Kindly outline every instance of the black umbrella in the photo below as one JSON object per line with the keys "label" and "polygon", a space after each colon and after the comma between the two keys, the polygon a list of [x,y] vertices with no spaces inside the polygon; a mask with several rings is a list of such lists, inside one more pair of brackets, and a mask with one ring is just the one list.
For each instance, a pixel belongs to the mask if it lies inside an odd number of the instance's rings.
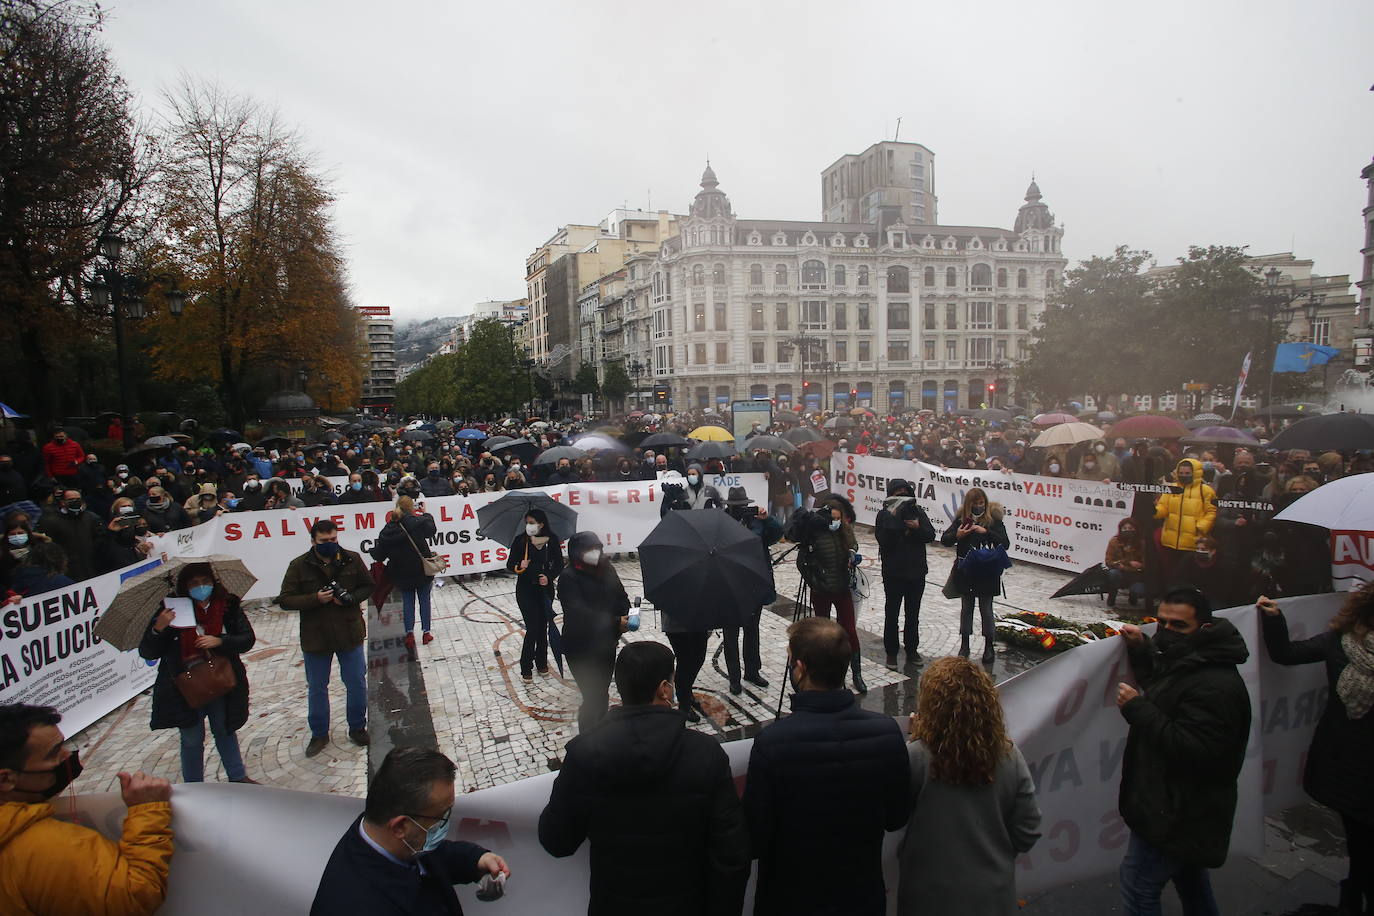
{"label": "black umbrella", "polygon": [[293,441],[284,437],[276,436],[278,437],[267,437],[258,441],[257,445],[267,449],[277,448],[279,449],[284,446],[290,446]]}
{"label": "black umbrella", "polygon": [[1050,598],[1057,598],[1080,595],[1098,594],[1110,590],[1109,577],[1109,568],[1104,564],[1099,563],[1081,573],[1054,593]]}
{"label": "black umbrella", "polygon": [[561,459],[566,458],[571,462],[586,456],[588,452],[574,446],[558,446],[547,449],[536,458],[533,463],[536,466],[556,464]]}
{"label": "black umbrella", "polygon": [[241,433],[235,430],[226,428],[221,428],[213,430],[207,434],[206,439],[212,441],[217,441],[221,440],[225,441],[234,442],[243,441],[243,437]]}
{"label": "black umbrella", "polygon": [[492,450],[509,442],[516,441],[515,437],[501,435],[488,438],[485,443],[486,450]]}
{"label": "black umbrella", "polygon": [[1256,416],[1285,418],[1306,417],[1320,415],[1323,409],[1322,405],[1310,403],[1296,403],[1256,409]]}
{"label": "black umbrella", "polygon": [[799,426],[785,432],[782,437],[795,445],[801,445],[807,442],[821,441],[825,438],[813,429],[806,427]]}
{"label": "black umbrella", "polygon": [[577,514],[575,510],[553,499],[544,492],[530,489],[509,490],[499,498],[478,509],[478,533],[510,548],[518,535],[524,532],[525,517],[533,509],[540,509],[548,519],[550,532],[561,541],[569,539],[576,531]]}
{"label": "black umbrella", "polygon": [[1374,449],[1374,415],[1349,413],[1338,413],[1322,416],[1315,416],[1301,420],[1276,435],[1269,444],[1268,448],[1279,451],[1297,449],[1313,451],[1351,451],[1363,449]]}
{"label": "black umbrella", "polygon": [[851,417],[843,416],[836,416],[826,421],[822,426],[826,429],[838,430],[845,429],[853,429],[856,425]]}
{"label": "black umbrella", "polygon": [[774,588],[770,559],[760,539],[726,513],[710,509],[670,511],[639,546],[639,557],[646,596],[659,608],[672,616],[674,626],[696,631],[739,625],[757,610]]}
{"label": "black umbrella", "polygon": [[708,441],[699,443],[686,452],[686,457],[691,460],[707,460],[715,458],[723,459],[737,455],[738,451],[733,442],[720,442]]}
{"label": "black umbrella", "polygon": [[654,448],[681,447],[690,445],[692,441],[672,433],[660,432],[646,437],[637,444],[639,448]]}
{"label": "black umbrella", "polygon": [[537,445],[525,438],[518,438],[487,449],[494,454],[507,453],[518,455],[526,464],[532,463],[539,450]]}
{"label": "black umbrella", "polygon": [[564,676],[563,654],[561,640],[561,633],[555,621],[555,614],[552,598],[546,595],[545,600],[548,634],[548,648],[552,655],[560,676]]}
{"label": "black umbrella", "polygon": [[400,439],[407,441],[414,441],[427,442],[433,439],[432,433],[419,429],[407,430],[401,432]]}
{"label": "black umbrella", "polygon": [[775,452],[789,453],[797,450],[797,445],[785,437],[780,437],[769,435],[760,435],[746,439],[744,444],[746,451],[753,451],[759,449],[763,449]]}

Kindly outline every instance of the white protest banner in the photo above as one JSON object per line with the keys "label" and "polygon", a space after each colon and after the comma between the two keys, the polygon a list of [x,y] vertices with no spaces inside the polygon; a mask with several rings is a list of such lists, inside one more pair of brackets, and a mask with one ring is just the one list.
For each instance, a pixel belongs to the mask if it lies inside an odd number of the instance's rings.
{"label": "white protest banner", "polygon": [[152,683],[156,673],[136,652],[120,652],[94,634],[95,624],[125,579],[161,562],[153,560],[0,607],[0,704],[23,704],[55,706],[64,716],[63,728],[69,735],[83,729]]}
{"label": "white protest banner", "polygon": [[1332,555],[1332,575],[1334,588],[1353,591],[1365,582],[1374,581],[1374,531],[1332,530],[1330,536]]}
{"label": "white protest banner", "polygon": [[1011,542],[1010,557],[1077,573],[1103,560],[1108,540],[1115,534],[1118,522],[1129,514],[1133,492],[1114,484],[988,471],[947,469],[912,461],[838,453],[832,461],[831,482],[834,491],[853,502],[859,523],[872,525],[883,504],[889,479],[900,478],[912,483],[916,499],[931,518],[938,534],[953,520],[968,489],[981,487],[1007,511],[1003,521]]}
{"label": "white protest banner", "polygon": [[[1000,690],[1008,726],[1034,774],[1042,816],[1041,839],[1017,864],[1017,891],[1024,895],[1114,871],[1123,857],[1129,831],[1116,809],[1127,726],[1115,705],[1115,684],[1132,680],[1121,640],[1109,638],[1072,649],[1002,684]],[[173,796],[175,844],[168,901],[159,912],[176,916],[306,912],[333,846],[361,810],[361,800],[267,788],[206,783],[175,786]],[[1239,670],[1252,697],[1252,724],[1229,854],[1258,855],[1263,849],[1263,817],[1306,800],[1300,788],[1301,766],[1327,691],[1323,664],[1284,668],[1268,661],[1253,606],[1222,612],[1242,631],[1251,654]],[[579,916],[587,911],[587,847],[568,859],[551,859],[538,844],[537,825],[555,775],[546,774],[484,790],[458,795],[449,836],[491,848],[508,860],[514,873],[505,895],[516,911],[558,916]],[[1320,595],[1281,601],[1294,639],[1319,632],[1338,609],[1343,595]],[[117,840],[121,833],[123,809],[116,795],[78,796],[78,820]],[[737,784],[743,788],[752,741],[724,744]],[[897,831],[883,844],[890,913],[895,911]],[[474,885],[457,887],[462,904],[475,906]]]}

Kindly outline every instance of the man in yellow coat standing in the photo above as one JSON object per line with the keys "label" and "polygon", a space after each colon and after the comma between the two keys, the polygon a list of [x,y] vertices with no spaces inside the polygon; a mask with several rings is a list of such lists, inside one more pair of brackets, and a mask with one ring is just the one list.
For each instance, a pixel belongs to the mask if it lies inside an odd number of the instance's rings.
{"label": "man in yellow coat standing", "polygon": [[1156,504],[1155,519],[1161,521],[1160,538],[1164,559],[1163,570],[1166,588],[1171,585],[1196,547],[1197,540],[1211,531],[1217,515],[1215,491],[1203,481],[1203,467],[1196,459],[1186,458],[1178,462],[1172,484],[1178,490],[1160,496]]}

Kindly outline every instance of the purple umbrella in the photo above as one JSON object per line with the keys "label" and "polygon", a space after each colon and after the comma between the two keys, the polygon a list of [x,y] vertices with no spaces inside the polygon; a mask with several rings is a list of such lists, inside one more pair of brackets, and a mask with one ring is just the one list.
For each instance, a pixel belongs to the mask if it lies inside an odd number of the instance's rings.
{"label": "purple umbrella", "polygon": [[1244,445],[1259,445],[1258,441],[1252,434],[1245,430],[1226,426],[1207,426],[1195,430],[1181,441],[1185,444]]}

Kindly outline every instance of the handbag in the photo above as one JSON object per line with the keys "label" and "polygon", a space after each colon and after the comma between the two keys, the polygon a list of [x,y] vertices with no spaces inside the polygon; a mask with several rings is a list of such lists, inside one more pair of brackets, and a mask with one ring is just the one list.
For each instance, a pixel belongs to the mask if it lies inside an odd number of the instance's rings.
{"label": "handbag", "polygon": [[961,593],[955,584],[956,565],[951,566],[950,572],[945,583],[942,588],[942,594],[946,599],[953,600],[961,597]]}
{"label": "handbag", "polygon": [[207,651],[205,658],[191,661],[185,669],[174,677],[174,681],[189,707],[197,710],[231,691],[237,685],[237,678],[228,657]]}
{"label": "handbag", "polygon": [[447,571],[449,565],[447,559],[441,556],[433,554],[427,556],[422,553],[405,527],[403,521],[397,521],[407,538],[420,557],[423,572],[426,576],[433,577]]}

